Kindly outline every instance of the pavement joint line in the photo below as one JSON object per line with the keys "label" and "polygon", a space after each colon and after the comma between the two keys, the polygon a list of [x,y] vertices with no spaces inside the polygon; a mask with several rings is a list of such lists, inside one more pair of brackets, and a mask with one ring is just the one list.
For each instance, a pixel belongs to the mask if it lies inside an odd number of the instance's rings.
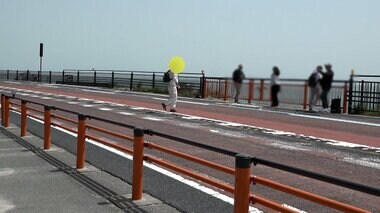
{"label": "pavement joint line", "polygon": [[133,212],[145,212],[144,210],[140,209],[140,207],[131,200],[121,195],[120,195],[95,181],[73,168],[60,161],[54,157],[45,152],[43,149],[36,147],[10,132],[1,126],[0,130],[3,134],[11,138],[11,139],[24,147],[57,168],[57,171],[61,171],[68,175],[78,182],[78,183],[94,192],[100,196],[106,199],[122,210],[127,210],[132,208],[136,211]]}

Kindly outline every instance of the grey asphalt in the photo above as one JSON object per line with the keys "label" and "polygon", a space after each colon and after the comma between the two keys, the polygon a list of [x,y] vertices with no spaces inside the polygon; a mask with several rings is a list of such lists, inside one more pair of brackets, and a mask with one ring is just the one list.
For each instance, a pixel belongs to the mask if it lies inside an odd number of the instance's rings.
{"label": "grey asphalt", "polygon": [[44,143],[41,139],[30,134],[21,138],[17,136],[20,131],[18,127],[12,125],[8,128],[0,127],[0,213],[25,212],[59,212],[90,212],[94,213],[99,212],[165,212],[172,213],[180,211],[145,193],[143,195],[143,199],[139,201],[132,201],[131,196],[132,189],[130,185],[122,180],[111,175],[89,164],[83,169],[79,171],[75,169],[75,155],[55,146],[45,152],[42,148]]}

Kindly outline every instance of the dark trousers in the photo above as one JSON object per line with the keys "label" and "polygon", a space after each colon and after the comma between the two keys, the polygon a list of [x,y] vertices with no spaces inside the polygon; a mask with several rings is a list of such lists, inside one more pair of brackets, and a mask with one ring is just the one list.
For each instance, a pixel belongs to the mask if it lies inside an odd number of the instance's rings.
{"label": "dark trousers", "polygon": [[280,85],[272,85],[271,90],[271,106],[278,106],[279,103],[278,98],[278,94],[280,90]]}
{"label": "dark trousers", "polygon": [[328,98],[328,94],[330,89],[323,89],[322,87],[321,99],[322,103],[322,107],[325,109],[329,107]]}

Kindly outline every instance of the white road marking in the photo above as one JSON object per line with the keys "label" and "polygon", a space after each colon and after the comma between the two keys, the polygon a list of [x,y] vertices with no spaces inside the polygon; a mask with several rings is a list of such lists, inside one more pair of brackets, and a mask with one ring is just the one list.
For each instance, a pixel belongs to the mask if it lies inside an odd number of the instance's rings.
{"label": "white road marking", "polygon": [[347,157],[342,160],[345,162],[349,162],[349,163],[363,166],[378,169],[380,169],[380,161],[379,159],[369,158],[362,158],[356,159],[348,157]]}
{"label": "white road marking", "polygon": [[376,123],[366,122],[355,121],[351,120],[341,119],[325,117],[315,116],[305,115],[292,113],[288,113],[288,115],[299,117],[302,117],[316,119],[323,120],[334,121],[347,123],[363,125],[371,126],[380,127],[380,124]]}
{"label": "white road marking", "polygon": [[111,92],[98,90],[91,90],[85,89],[81,89],[82,91],[87,92],[99,93],[108,94],[115,94],[115,92]]}
{"label": "white road marking", "polygon": [[112,111],[114,109],[108,108],[98,108],[99,110],[106,111]]}
{"label": "white road marking", "polygon": [[162,121],[163,119],[158,118],[154,117],[142,117],[142,119],[156,121]]}
{"label": "white road marking", "polygon": [[0,197],[0,212],[4,213],[9,211],[15,208],[16,206],[10,201],[3,199],[5,198]]}
{"label": "white road marking", "polygon": [[117,112],[118,114],[127,115],[136,115],[134,113],[124,112]]}

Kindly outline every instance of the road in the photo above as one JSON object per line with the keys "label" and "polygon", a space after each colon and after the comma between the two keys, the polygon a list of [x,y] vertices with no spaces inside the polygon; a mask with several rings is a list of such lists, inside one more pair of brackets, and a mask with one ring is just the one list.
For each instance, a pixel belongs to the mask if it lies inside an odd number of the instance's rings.
{"label": "road", "polygon": [[[21,83],[15,82],[1,82],[0,90],[9,94],[12,90],[17,92],[16,97],[68,109],[136,126],[140,126],[164,133],[241,153],[245,153],[260,158],[360,183],[379,188],[380,184],[380,119],[360,116],[313,113],[292,110],[265,108],[249,105],[237,105],[220,101],[180,98],[178,105],[178,113],[163,112],[160,103],[168,97],[163,95],[93,88],[57,85]],[[252,174],[324,196],[374,212],[380,212],[379,197],[335,186],[260,165],[252,168]],[[235,159],[154,136],[146,136],[148,141],[172,148],[213,162],[232,167]],[[332,212],[331,210],[309,202],[261,186],[254,185],[252,191],[264,197],[309,212]],[[206,174],[227,183],[233,183],[233,178],[223,173],[163,154],[151,150],[146,153],[170,160],[181,165]],[[121,128],[97,123],[105,128],[125,133],[129,131]],[[265,211],[270,211],[260,206],[256,207]],[[116,141],[120,143],[131,144],[123,141]]]}

